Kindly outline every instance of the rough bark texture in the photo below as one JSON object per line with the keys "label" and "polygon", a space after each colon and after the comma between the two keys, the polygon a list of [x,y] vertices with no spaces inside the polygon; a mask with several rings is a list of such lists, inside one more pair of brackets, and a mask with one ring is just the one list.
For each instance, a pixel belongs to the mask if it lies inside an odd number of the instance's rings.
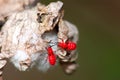
{"label": "rough bark texture", "polygon": [[[6,59],[11,60],[11,61],[15,66],[17,68],[21,71],[24,71],[34,66],[35,65],[37,65],[39,70],[46,71],[50,68],[51,65],[50,64],[48,60],[48,55],[47,48],[51,46],[54,52],[54,53],[57,57],[57,63],[60,63],[66,73],[71,73],[75,70],[78,65],[76,63],[77,55],[76,50],[70,51],[68,51],[59,47],[58,47],[57,43],[62,41],[66,42],[68,40],[72,41],[76,43],[77,43],[78,39],[78,31],[75,25],[74,25],[69,22],[62,19],[64,13],[62,9],[63,3],[59,1],[55,2],[50,3],[48,6],[47,6],[40,4],[30,9],[30,8],[27,9],[20,12],[16,12],[16,11],[10,15],[7,21],[3,27],[2,28],[0,34],[0,44],[1,48],[0,59],[0,75],[2,75],[3,69],[6,63],[7,63]],[[17,0],[19,1],[21,0]],[[29,0],[31,1],[33,0]]]}

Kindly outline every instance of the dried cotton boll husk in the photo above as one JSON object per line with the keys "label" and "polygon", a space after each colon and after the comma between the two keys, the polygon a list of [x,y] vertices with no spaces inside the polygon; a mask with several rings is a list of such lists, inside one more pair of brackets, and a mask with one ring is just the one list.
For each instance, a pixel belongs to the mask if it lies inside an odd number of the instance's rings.
{"label": "dried cotton boll husk", "polygon": [[[51,66],[48,61],[48,54],[46,49],[50,44],[51,46],[50,39],[53,43],[56,42],[57,42],[57,34],[55,29],[54,31],[54,28],[59,21],[60,18],[62,14],[61,15],[61,10],[63,3],[59,1],[57,2],[50,3],[48,6],[43,6],[42,10],[38,10],[38,8],[34,7],[36,8],[26,10],[12,14],[12,16],[10,16],[8,20],[2,28],[1,33],[2,33],[0,37],[1,39],[1,55],[5,54],[15,66],[15,67],[21,71],[25,71],[30,68],[34,66],[37,66],[39,70],[43,71],[47,71],[50,67]],[[40,24],[37,20],[39,16],[38,17],[37,13],[46,13],[44,21],[41,23]],[[57,48],[57,45],[56,45],[52,47],[54,52],[56,52]],[[7,57],[0,59],[0,62],[2,62],[2,59],[4,59]],[[0,64],[2,67],[3,68],[5,65]],[[2,68],[1,70],[0,72],[2,72]],[[52,9],[53,8],[55,9]]]}
{"label": "dried cotton boll husk", "polygon": [[[71,64],[71,63],[75,62],[77,58],[77,55],[76,50],[72,51],[68,51],[59,47],[58,46],[58,42],[63,41],[61,40],[66,41],[70,39],[70,40],[75,42],[76,43],[77,43],[78,37],[78,31],[75,25],[74,25],[69,22],[62,19],[63,17],[64,12],[62,10],[63,3],[59,1],[55,2],[50,3],[48,6],[41,5],[43,6],[41,8],[39,4],[38,6],[31,9],[27,9],[23,11],[15,13],[10,16],[5,24],[2,28],[0,34],[0,44],[1,48],[0,59],[0,67],[0,75],[2,75],[2,71],[7,61],[6,62],[6,58],[10,60],[18,70],[22,71],[26,71],[26,70],[35,66],[36,67],[41,71],[47,71],[51,66],[53,67],[50,63],[48,59],[48,53],[47,48],[50,47],[53,49],[53,52],[56,56],[56,62],[54,66],[58,65],[58,61],[63,68],[63,70],[67,73],[72,73],[76,68],[77,63]],[[69,52],[69,56],[68,54]]]}

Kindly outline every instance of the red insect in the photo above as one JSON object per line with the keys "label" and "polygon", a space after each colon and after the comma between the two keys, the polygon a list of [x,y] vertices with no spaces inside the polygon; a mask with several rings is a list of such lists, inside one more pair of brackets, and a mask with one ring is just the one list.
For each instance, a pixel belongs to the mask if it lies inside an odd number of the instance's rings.
{"label": "red insect", "polygon": [[58,46],[64,49],[65,49],[67,48],[67,44],[66,43],[62,41],[63,42],[58,42]]}
{"label": "red insect", "polygon": [[50,55],[48,56],[49,62],[51,65],[55,65],[56,61],[56,56],[54,55]]}
{"label": "red insect", "polygon": [[76,48],[76,43],[69,41],[67,43],[67,50],[75,50]]}
{"label": "red insect", "polygon": [[62,41],[63,42],[58,42],[58,46],[62,48],[70,51],[71,50],[75,50],[76,48],[76,43],[75,43],[71,41],[64,42]]}
{"label": "red insect", "polygon": [[48,54],[49,63],[52,65],[55,65],[56,61],[56,57],[54,53],[53,52],[52,48],[50,47],[47,48]]}

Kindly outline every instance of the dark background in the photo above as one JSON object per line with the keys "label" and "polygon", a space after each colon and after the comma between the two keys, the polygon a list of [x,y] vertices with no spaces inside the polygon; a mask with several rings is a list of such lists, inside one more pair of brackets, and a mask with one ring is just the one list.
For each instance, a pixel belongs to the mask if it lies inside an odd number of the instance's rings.
{"label": "dark background", "polygon": [[[120,52],[120,1],[118,0],[61,0],[64,2],[64,6],[65,14],[64,19],[68,20],[73,23],[78,27],[80,33],[79,38],[78,48],[79,56],[78,61],[79,65],[80,65],[75,74],[71,75],[66,75],[58,65],[57,67],[52,69],[46,73],[42,73],[39,71],[35,69],[25,72],[20,72],[10,64],[7,65],[5,71],[4,76],[5,80],[120,80],[120,58],[119,60],[120,54],[119,56]],[[42,3],[47,4],[52,1],[58,1],[56,0],[41,0]]]}

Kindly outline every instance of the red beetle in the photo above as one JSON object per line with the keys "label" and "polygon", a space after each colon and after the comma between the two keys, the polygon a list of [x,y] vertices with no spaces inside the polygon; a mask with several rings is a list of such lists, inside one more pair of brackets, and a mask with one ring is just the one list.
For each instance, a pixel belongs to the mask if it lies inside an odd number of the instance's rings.
{"label": "red beetle", "polygon": [[52,49],[51,46],[47,48],[48,55],[54,54]]}
{"label": "red beetle", "polygon": [[62,41],[63,42],[58,42],[58,46],[64,49],[65,49],[67,48],[67,44],[66,43]]}
{"label": "red beetle", "polygon": [[62,48],[70,51],[71,50],[75,50],[76,48],[76,43],[75,43],[71,41],[64,42],[62,41],[63,42],[58,42],[58,46]]}
{"label": "red beetle", "polygon": [[75,50],[76,48],[76,43],[69,41],[67,43],[67,50]]}
{"label": "red beetle", "polygon": [[53,55],[48,55],[49,62],[51,65],[55,65],[56,61],[56,57],[53,53]]}
{"label": "red beetle", "polygon": [[54,53],[53,52],[52,48],[50,47],[47,48],[49,63],[52,65],[55,65],[56,61],[56,57]]}

